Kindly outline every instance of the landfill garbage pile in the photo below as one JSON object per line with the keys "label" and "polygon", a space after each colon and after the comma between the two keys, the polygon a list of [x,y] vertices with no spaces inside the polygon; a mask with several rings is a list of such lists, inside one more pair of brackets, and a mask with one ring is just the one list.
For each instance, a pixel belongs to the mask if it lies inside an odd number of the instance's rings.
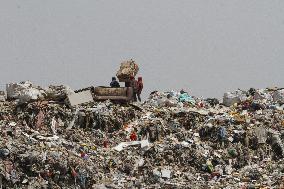
{"label": "landfill garbage pile", "polygon": [[[73,90],[63,86],[55,86],[45,89],[30,84],[19,87],[15,83],[14,87],[18,93],[11,99],[12,89],[7,96],[8,100],[0,103],[0,127],[1,131],[0,146],[0,188],[150,188],[284,188],[284,114],[283,89],[267,89],[230,92],[225,93],[222,104],[218,99],[212,98],[204,99],[191,96],[185,92],[153,92],[144,103],[120,104],[109,101],[84,103],[73,107],[67,104],[64,98]],[[28,98],[21,98],[27,94],[31,96]],[[52,90],[54,95],[49,95]]]}

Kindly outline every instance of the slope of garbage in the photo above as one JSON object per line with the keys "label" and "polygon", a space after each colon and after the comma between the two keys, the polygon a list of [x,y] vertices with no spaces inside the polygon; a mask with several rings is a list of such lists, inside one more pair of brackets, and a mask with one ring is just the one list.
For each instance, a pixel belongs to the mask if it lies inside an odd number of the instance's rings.
{"label": "slope of garbage", "polygon": [[279,188],[284,188],[284,176],[284,90],[279,88],[269,89],[251,89],[247,91],[240,90],[225,93],[223,103],[214,98],[203,99],[195,97],[185,92],[153,92],[145,102],[141,103],[120,104],[109,101],[97,102],[93,101],[74,106],[70,106],[66,100],[69,94],[75,93],[68,86],[50,86],[44,89],[27,82],[24,83],[7,85],[6,96],[0,94],[0,127],[1,131],[0,144],[0,188],[124,188]]}

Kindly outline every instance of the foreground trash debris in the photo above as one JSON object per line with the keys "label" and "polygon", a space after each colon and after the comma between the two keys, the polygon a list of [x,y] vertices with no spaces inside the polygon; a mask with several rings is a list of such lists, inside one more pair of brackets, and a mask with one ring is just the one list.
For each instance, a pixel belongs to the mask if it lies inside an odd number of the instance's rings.
{"label": "foreground trash debris", "polygon": [[283,89],[252,89],[245,91],[226,93],[223,105],[216,98],[206,99],[194,97],[184,92],[153,92],[145,102],[132,104],[122,104],[105,101],[98,102],[90,99],[90,93],[82,100],[78,91],[73,106],[66,99],[76,93],[68,87],[60,86],[47,88],[35,87],[32,83],[12,84],[7,89],[8,100],[0,102],[0,188],[132,188],[283,188],[284,178],[284,138]]}

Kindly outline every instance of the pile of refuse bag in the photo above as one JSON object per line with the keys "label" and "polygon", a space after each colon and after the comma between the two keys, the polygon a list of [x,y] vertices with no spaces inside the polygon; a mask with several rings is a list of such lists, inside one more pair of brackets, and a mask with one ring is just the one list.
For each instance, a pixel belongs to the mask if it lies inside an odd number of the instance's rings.
{"label": "pile of refuse bag", "polygon": [[184,91],[178,92],[174,91],[164,92],[155,91],[150,94],[149,98],[142,103],[129,103],[122,104],[109,101],[92,101],[71,107],[64,99],[75,91],[66,86],[52,86],[48,88],[42,88],[27,82],[9,85],[6,92],[5,99],[0,102],[0,188],[97,188],[101,189],[112,188],[244,188],[284,188],[284,120],[283,89],[276,88],[240,90],[225,93],[223,103],[215,98],[200,98],[192,96]]}
{"label": "pile of refuse bag", "polygon": [[116,75],[120,82],[122,82],[129,81],[131,76],[134,77],[135,77],[138,72],[139,72],[139,68],[137,63],[134,60],[130,59],[131,60],[123,61],[121,64],[120,68],[117,73]]}

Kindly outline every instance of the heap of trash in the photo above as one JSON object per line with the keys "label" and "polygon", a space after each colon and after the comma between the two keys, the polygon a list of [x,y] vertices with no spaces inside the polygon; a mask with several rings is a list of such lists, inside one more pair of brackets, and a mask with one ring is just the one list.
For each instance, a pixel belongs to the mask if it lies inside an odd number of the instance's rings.
{"label": "heap of trash", "polygon": [[139,67],[137,63],[134,60],[130,59],[131,60],[124,61],[122,62],[118,71],[116,75],[120,82],[124,82],[129,80],[131,76],[136,76],[139,71]]}
{"label": "heap of trash", "polygon": [[46,88],[36,86],[29,82],[7,84],[7,90],[0,92],[0,188],[97,188],[101,189],[112,188],[259,188],[284,188],[284,89],[275,88],[240,90],[224,93],[223,102],[215,98],[209,98],[205,99],[192,96],[184,91],[152,92],[147,100],[142,103],[120,103],[109,101],[96,101],[92,99],[92,90],[83,92],[73,91],[69,86],[50,86]]}

